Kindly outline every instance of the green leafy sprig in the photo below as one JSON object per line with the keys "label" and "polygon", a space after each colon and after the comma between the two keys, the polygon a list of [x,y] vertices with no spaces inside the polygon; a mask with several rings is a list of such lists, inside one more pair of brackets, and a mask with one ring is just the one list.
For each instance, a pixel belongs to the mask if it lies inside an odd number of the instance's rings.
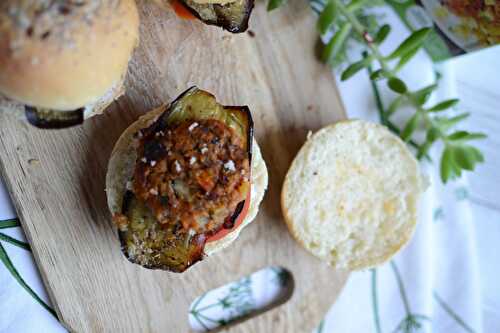
{"label": "green leafy sprig", "polygon": [[[484,162],[484,156],[478,149],[469,143],[473,140],[482,139],[486,137],[483,133],[474,133],[452,129],[460,122],[469,116],[468,112],[450,116],[443,115],[445,111],[451,111],[458,103],[459,99],[448,99],[429,107],[425,106],[433,91],[437,88],[437,84],[433,84],[412,92],[399,75],[400,70],[413,58],[422,47],[432,29],[425,28],[415,31],[388,55],[383,55],[379,48],[389,35],[391,31],[390,25],[386,24],[381,26],[373,36],[369,33],[367,28],[357,19],[356,11],[361,10],[368,0],[355,0],[345,3],[341,0],[329,0],[319,17],[318,24],[318,30],[322,33],[333,26],[335,31],[333,36],[323,49],[322,60],[328,62],[335,56],[335,52],[340,49],[351,32],[363,38],[367,50],[364,57],[348,66],[341,74],[341,81],[347,80],[363,69],[369,69],[371,81],[386,80],[387,87],[398,95],[391,103],[387,109],[382,109],[381,116],[381,122],[416,149],[417,158],[427,157],[429,149],[434,143],[441,141],[444,147],[440,164],[440,174],[443,182],[460,177],[463,170],[473,171],[477,163]],[[410,105],[414,111],[402,128],[398,128],[390,119],[403,105]],[[423,129],[425,133],[425,139],[418,143],[414,137],[418,129]],[[374,71],[370,70],[373,64],[378,64],[378,69]],[[338,26],[339,16],[344,19],[342,24]]]}

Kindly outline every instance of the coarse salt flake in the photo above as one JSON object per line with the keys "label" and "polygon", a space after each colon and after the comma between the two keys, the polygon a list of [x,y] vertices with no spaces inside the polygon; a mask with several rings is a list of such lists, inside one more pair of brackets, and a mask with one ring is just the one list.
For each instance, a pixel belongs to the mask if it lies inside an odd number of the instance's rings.
{"label": "coarse salt flake", "polygon": [[235,170],[235,165],[233,161],[231,160],[227,161],[224,165],[224,168],[230,171],[235,171],[236,169]]}
{"label": "coarse salt flake", "polygon": [[189,127],[188,130],[191,131],[199,125],[197,122],[192,123]]}
{"label": "coarse salt flake", "polygon": [[176,160],[174,163],[175,170],[178,172],[181,172],[182,170],[182,168],[178,161]]}

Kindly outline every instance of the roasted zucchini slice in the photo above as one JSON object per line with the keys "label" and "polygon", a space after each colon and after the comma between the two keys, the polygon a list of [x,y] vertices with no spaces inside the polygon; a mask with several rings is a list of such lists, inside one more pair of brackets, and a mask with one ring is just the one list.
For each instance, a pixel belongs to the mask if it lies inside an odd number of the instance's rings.
{"label": "roasted zucchini slice", "polygon": [[219,4],[199,4],[192,0],[181,0],[182,2],[194,15],[205,23],[211,25],[219,26],[228,31],[234,33],[239,33],[247,31],[250,16],[254,6],[254,0],[238,0],[223,5]]}
{"label": "roasted zucchini slice", "polygon": [[32,125],[39,128],[44,129],[59,129],[71,127],[83,124],[84,118],[84,108],[80,108],[75,110],[69,111],[60,111],[48,109],[37,108],[29,106],[25,106],[25,115],[28,122]]}
{"label": "roasted zucchini slice", "polygon": [[[242,212],[246,200],[239,201],[240,197],[249,199],[250,183],[249,177],[253,136],[253,122],[248,107],[223,106],[218,103],[213,95],[194,87],[189,89],[168,106],[166,111],[149,127],[141,131],[141,139],[138,150],[139,157],[135,169],[132,190],[128,189],[123,201],[122,214],[127,220],[126,227],[118,229],[123,252],[129,261],[151,269],[161,269],[176,272],[182,272],[195,263],[203,258],[203,251],[206,241],[223,229],[231,229]],[[232,171],[225,170],[219,175],[214,177],[220,181],[227,181],[223,173],[228,172],[239,179],[229,191],[217,195],[225,196],[236,189],[241,196],[237,196],[226,206],[210,203],[212,191],[203,192],[203,185],[198,186],[198,178],[191,176],[200,170],[204,172],[209,169],[194,169],[181,175],[180,167],[177,175],[175,168],[167,167],[173,165],[171,156],[179,157],[178,150],[169,150],[163,145],[173,141],[163,141],[154,138],[168,138],[169,132],[175,139],[175,146],[184,149],[184,139],[176,135],[176,129],[196,127],[201,133],[209,128],[202,127],[209,122],[223,124],[231,136],[236,135],[241,159],[231,165]],[[213,222],[204,222],[196,227],[186,227],[183,220],[174,214],[160,221],[162,214],[177,210],[172,205],[173,199],[179,206],[191,207],[197,211],[196,215],[190,208],[181,213],[186,213],[196,221],[201,217]],[[203,160],[211,150],[207,148],[207,153],[202,155],[203,149],[199,153],[199,163],[211,168],[214,159]],[[248,168],[248,178],[241,176],[239,170],[233,167],[241,162]],[[188,137],[199,145],[201,139],[192,130]],[[221,168],[225,168],[227,161],[212,156]],[[191,140],[186,146],[189,151],[197,150]],[[179,180],[192,185],[181,187],[176,187]],[[156,175],[156,164],[160,169],[163,162],[164,167]],[[157,184],[152,193],[150,185],[152,182]],[[155,177],[154,181],[145,181],[146,177]],[[196,189],[198,194],[192,194],[193,185]],[[208,202],[206,207],[199,200]],[[227,188],[222,185],[216,191]],[[163,186],[164,190],[156,191]],[[156,181],[160,179],[161,185]]]}

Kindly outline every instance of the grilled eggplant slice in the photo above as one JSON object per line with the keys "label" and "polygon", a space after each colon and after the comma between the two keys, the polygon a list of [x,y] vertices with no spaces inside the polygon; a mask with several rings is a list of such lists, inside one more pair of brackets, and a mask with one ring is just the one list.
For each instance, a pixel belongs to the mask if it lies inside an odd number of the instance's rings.
{"label": "grilled eggplant slice", "polygon": [[254,0],[237,0],[233,2],[222,5],[220,4],[199,4],[192,0],[181,0],[184,5],[198,18],[207,24],[218,26],[232,33],[241,33],[247,31],[250,16],[254,6]]}
{"label": "grilled eggplant slice", "polygon": [[[122,216],[127,219],[126,227],[119,227],[119,234],[123,252],[129,261],[151,269],[161,269],[176,272],[183,272],[192,265],[203,258],[203,249],[208,238],[223,229],[231,229],[242,212],[245,200],[239,202],[227,217],[222,214],[223,222],[213,227],[203,227],[197,231],[193,228],[188,230],[183,225],[183,221],[170,222],[160,221],[152,208],[150,201],[145,202],[143,195],[135,193],[148,193],[144,191],[136,192],[137,188],[134,184],[134,190],[127,190],[123,201]],[[157,141],[147,139],[157,137],[182,126],[198,124],[201,132],[205,121],[217,121],[223,123],[233,134],[238,136],[244,158],[250,163],[253,137],[253,122],[248,107],[223,106],[217,103],[214,96],[193,86],[176,99],[158,119],[149,127],[140,132],[143,138],[141,159],[136,166],[135,182],[143,182],[141,167],[149,168],[152,162],[160,164],[165,155],[171,153]],[[153,198],[154,205],[163,204],[165,208],[170,197],[159,194],[155,191]],[[185,195],[182,188],[177,188],[176,179],[171,183],[177,197],[184,199]],[[250,190],[249,177],[246,182],[242,183],[238,188],[244,191],[245,199]],[[213,214],[217,215],[217,205]],[[162,174],[160,178],[166,177]]]}
{"label": "grilled eggplant slice", "polygon": [[132,192],[127,191],[124,198],[123,213],[127,218],[129,222],[127,231],[119,231],[119,236],[122,246],[122,250],[129,261],[139,264],[146,268],[153,269],[161,269],[176,272],[182,272],[202,258],[205,241],[205,235],[200,235],[186,236],[178,233],[175,227],[168,225],[165,227],[159,224],[149,208],[143,203],[138,200]]}
{"label": "grilled eggplant slice", "polygon": [[25,106],[25,115],[28,122],[32,125],[39,128],[44,129],[59,129],[71,127],[83,124],[84,118],[84,108],[80,108],[75,110],[69,111],[60,111],[48,109],[36,108],[29,106]]}
{"label": "grilled eggplant slice", "polygon": [[213,119],[221,121],[227,126],[234,130],[243,140],[250,158],[251,154],[253,134],[253,121],[248,106],[224,106],[217,103],[215,96],[196,87],[191,87],[183,93],[174,101],[170,105],[167,111],[147,130],[157,131],[164,130],[168,127],[187,120],[200,120]]}

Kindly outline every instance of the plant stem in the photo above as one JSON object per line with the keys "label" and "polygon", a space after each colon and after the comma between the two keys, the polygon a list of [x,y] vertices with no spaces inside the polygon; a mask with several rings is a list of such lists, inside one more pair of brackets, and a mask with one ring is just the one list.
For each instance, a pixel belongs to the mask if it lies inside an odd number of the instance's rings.
{"label": "plant stem", "polygon": [[30,286],[26,283],[17,270],[10,259],[2,244],[0,242],[0,259],[3,263],[7,269],[15,279],[34,299],[58,320],[57,316],[55,311],[51,308],[32,290]]}
{"label": "plant stem", "polygon": [[335,4],[337,8],[345,17],[352,27],[359,35],[362,39],[366,41],[367,46],[372,50],[373,56],[379,63],[382,69],[390,73],[394,72],[390,68],[384,57],[381,53],[377,45],[373,43],[371,38],[365,28],[351,11],[347,7],[341,0],[332,0]]}
{"label": "plant stem", "polygon": [[[385,110],[376,81],[370,79],[370,83],[375,97],[375,102],[377,109],[380,121],[385,126],[394,133],[399,136],[401,132],[398,127],[389,120],[387,116],[387,112]],[[422,147],[418,143],[410,139],[407,143],[418,151]],[[370,76],[374,72],[371,66],[366,67]],[[430,158],[428,154],[425,154],[424,157],[430,161]],[[363,53],[363,57],[367,57],[367,55]]]}
{"label": "plant stem", "polygon": [[411,314],[410,308],[405,289],[399,270],[393,260],[392,259],[390,263],[395,276],[403,303],[407,316],[410,316]]}
{"label": "plant stem", "polygon": [[381,328],[379,311],[378,306],[377,285],[377,270],[375,269],[371,269],[372,281],[371,279],[372,299],[372,304],[373,310],[374,320],[376,331],[376,333],[380,333],[382,332]]}
{"label": "plant stem", "polygon": [[[345,17],[351,25],[353,30],[365,41],[372,53],[370,56],[377,61],[382,69],[388,73],[394,74],[394,70],[391,69],[385,58],[381,53],[377,45],[372,40],[365,28],[348,7],[340,0],[332,0],[335,4],[337,8]],[[414,99],[410,92],[407,92],[402,95],[407,99],[411,106],[415,108],[416,112],[421,115],[427,128],[434,128],[438,131],[438,136],[445,144],[448,144],[447,137],[424,108]],[[400,131],[395,125],[390,122],[383,106],[378,88],[374,80],[370,80],[372,88],[374,92],[376,105],[378,109],[381,123],[388,127],[390,130],[399,135]],[[413,140],[409,140],[408,144],[418,150],[422,147]],[[368,66],[368,70],[371,76],[373,72],[372,66]],[[426,159],[430,159],[429,155],[425,154]],[[369,55],[364,55],[365,57]]]}
{"label": "plant stem", "polygon": [[459,316],[451,309],[449,305],[445,303],[439,295],[434,290],[433,295],[433,296],[437,303],[442,307],[445,312],[449,315],[466,331],[470,333],[474,333],[475,331],[463,321],[463,319]]}
{"label": "plant stem", "polygon": [[195,312],[199,312],[198,313],[211,308],[218,306],[220,306],[220,304],[218,303],[212,303],[214,304],[210,304],[205,306],[195,310],[197,311]]}

